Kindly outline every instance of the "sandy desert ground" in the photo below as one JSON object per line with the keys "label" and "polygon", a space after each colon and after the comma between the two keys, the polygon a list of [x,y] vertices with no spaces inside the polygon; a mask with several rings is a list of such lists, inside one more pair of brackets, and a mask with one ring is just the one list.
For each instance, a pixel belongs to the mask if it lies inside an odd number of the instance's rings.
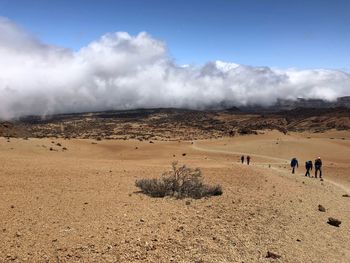
{"label": "sandy desert ground", "polygon": [[[277,132],[215,140],[154,142],[132,140],[120,141],[111,140],[13,139],[0,138],[0,262],[209,262],[350,262],[350,198],[342,196],[350,193],[350,132],[330,132],[317,134],[297,133],[287,135]],[[201,167],[207,183],[223,185],[224,195],[198,200],[178,200],[171,198],[151,198],[139,193],[134,184],[135,179],[157,177],[175,160],[192,167]],[[304,163],[308,158],[313,160],[320,155],[324,163],[324,181],[304,177]],[[300,166],[296,174],[292,175],[289,168],[289,160],[294,156],[299,158]],[[239,164],[239,157],[242,153],[252,155],[252,166]],[[327,224],[328,216],[342,220],[340,228]],[[268,251],[281,255],[280,259],[266,258]],[[317,211],[319,203],[326,208],[326,212]]]}

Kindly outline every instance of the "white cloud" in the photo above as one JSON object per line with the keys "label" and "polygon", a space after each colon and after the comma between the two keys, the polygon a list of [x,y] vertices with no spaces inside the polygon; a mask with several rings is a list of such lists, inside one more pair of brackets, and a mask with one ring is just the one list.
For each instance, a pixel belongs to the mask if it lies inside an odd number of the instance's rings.
{"label": "white cloud", "polygon": [[141,33],[136,36],[131,36],[127,33],[121,32],[105,35],[76,52],[59,47],[47,45],[32,36],[7,19],[0,18],[0,118],[5,119],[31,114],[42,115],[56,113],[122,109],[161,107],[182,107],[199,109],[224,103],[229,106],[237,106],[249,104],[270,105],[280,98],[294,99],[298,97],[311,98],[334,99],[340,96],[350,95],[350,74],[341,71],[319,69],[315,70],[283,70],[239,65],[220,61],[210,62],[201,67],[176,65],[169,56],[164,43],[151,37],[146,33]]}

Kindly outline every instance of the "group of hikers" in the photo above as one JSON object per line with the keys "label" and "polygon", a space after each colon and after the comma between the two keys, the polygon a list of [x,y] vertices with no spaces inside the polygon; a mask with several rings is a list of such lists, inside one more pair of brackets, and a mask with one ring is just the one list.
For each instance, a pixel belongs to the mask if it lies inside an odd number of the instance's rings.
{"label": "group of hikers", "polygon": [[[322,181],[322,161],[320,157],[319,157],[314,161],[314,165],[313,162],[310,160],[305,162],[305,167],[306,171],[305,176],[310,177],[311,177],[310,170],[311,172],[314,167],[315,173],[315,178],[319,177]],[[295,173],[295,169],[299,167],[299,164],[297,158],[293,157],[290,164],[292,169],[292,174],[294,174]],[[245,158],[248,166],[250,163],[251,158],[249,155],[245,157],[243,154],[240,159],[242,164],[244,164]]]}
{"label": "group of hikers", "polygon": [[[322,161],[320,157],[319,157],[314,161],[314,165],[311,160],[305,162],[305,167],[306,171],[305,176],[310,177],[311,177],[310,172],[313,168],[314,166],[315,172],[315,177],[316,179],[319,174],[319,178],[322,179]],[[293,175],[295,172],[295,168],[298,168],[299,166],[297,158],[293,157],[290,164],[291,166]]]}
{"label": "group of hikers", "polygon": [[[250,163],[250,159],[252,158],[248,155],[246,158],[247,164],[248,166]],[[241,157],[241,163],[243,164],[245,160],[245,156],[243,154]]]}

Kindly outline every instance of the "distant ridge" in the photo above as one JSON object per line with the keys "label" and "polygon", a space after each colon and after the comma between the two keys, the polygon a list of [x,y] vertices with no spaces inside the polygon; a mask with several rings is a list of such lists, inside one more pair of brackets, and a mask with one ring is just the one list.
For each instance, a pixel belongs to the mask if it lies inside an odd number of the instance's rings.
{"label": "distant ridge", "polygon": [[[228,137],[239,135],[254,134],[266,130],[277,130],[284,133],[309,131],[310,132],[323,132],[329,130],[350,130],[350,107],[332,107],[304,108],[300,107],[286,110],[276,107],[275,112],[271,112],[255,109],[256,112],[245,112],[236,108],[217,110],[209,110],[165,109],[161,108],[153,109],[144,109],[117,111],[109,111],[89,113],[60,114],[43,117],[37,116],[29,116],[13,122],[0,122],[0,137],[21,137],[48,138],[55,137],[64,138],[97,139],[113,139],[162,140],[190,140]],[[324,104],[317,104],[318,107]]]}
{"label": "distant ridge", "polygon": [[340,108],[338,107],[350,108],[350,96],[346,96],[344,97],[340,97],[334,101],[328,101],[320,99],[310,99],[298,98],[297,100],[279,99],[274,105],[265,107],[263,106],[256,105],[244,106],[238,108],[245,112],[273,112],[286,111],[295,109],[300,108],[319,109],[326,108]]}

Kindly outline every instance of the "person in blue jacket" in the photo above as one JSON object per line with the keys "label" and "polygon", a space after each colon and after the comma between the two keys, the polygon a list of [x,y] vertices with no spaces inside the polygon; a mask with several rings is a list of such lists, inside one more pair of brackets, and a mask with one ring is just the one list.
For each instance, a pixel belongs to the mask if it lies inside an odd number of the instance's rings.
{"label": "person in blue jacket", "polygon": [[312,170],[313,166],[313,164],[311,160],[310,160],[306,162],[305,165],[306,171],[305,176],[311,177],[310,176],[310,170]]}
{"label": "person in blue jacket", "polygon": [[294,158],[291,160],[292,174],[296,173],[295,172],[295,168],[297,167],[298,169],[298,160],[295,158]]}

